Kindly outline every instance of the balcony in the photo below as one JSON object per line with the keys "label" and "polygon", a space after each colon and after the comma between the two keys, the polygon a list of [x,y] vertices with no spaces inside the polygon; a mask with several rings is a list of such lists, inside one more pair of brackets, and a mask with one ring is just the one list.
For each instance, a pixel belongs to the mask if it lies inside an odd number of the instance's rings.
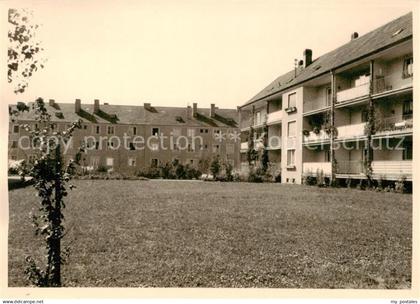
{"label": "balcony", "polygon": [[387,75],[376,75],[374,82],[374,94],[384,94],[392,92],[400,91],[408,88],[412,88],[413,84],[413,77],[404,77],[400,71],[396,73],[392,73]]}
{"label": "balcony", "polygon": [[314,175],[318,172],[322,172],[324,174],[331,174],[332,168],[332,166],[330,162],[304,162],[303,165],[303,173],[309,175]]}
{"label": "balcony", "polygon": [[412,179],[412,160],[405,160],[401,161],[372,161],[372,169],[374,178],[380,178],[385,179],[396,180],[402,177],[406,177],[408,181]]}
{"label": "balcony", "polygon": [[331,104],[330,101],[328,102],[325,100],[316,99],[314,100],[305,101],[303,104],[303,110],[304,114],[305,114],[309,112],[314,112],[320,110],[325,110],[329,108]]}
{"label": "balcony", "polygon": [[327,141],[330,139],[329,135],[324,131],[326,130],[320,130],[317,132],[311,131],[310,130],[309,135],[304,135],[303,138],[303,143],[306,144],[319,143]]}
{"label": "balcony", "polygon": [[248,150],[248,142],[242,142],[240,145],[240,152],[247,152]]}
{"label": "balcony", "polygon": [[375,122],[376,132],[375,137],[387,135],[386,136],[397,134],[399,135],[402,134],[409,133],[413,132],[413,120],[412,115],[407,115],[404,117],[400,115],[399,116],[383,117],[376,117]]}
{"label": "balcony", "polygon": [[253,126],[253,128],[259,128],[265,125],[263,124],[266,124],[267,120],[267,114],[263,114],[265,115],[260,115],[262,116],[258,119],[259,118],[255,118]]}
{"label": "balcony", "polygon": [[337,174],[343,174],[360,175],[364,175],[364,168],[363,161],[361,160],[346,161],[342,161],[338,160],[337,163]]}
{"label": "balcony", "polygon": [[267,125],[271,125],[273,124],[280,123],[282,119],[283,115],[283,111],[281,110],[274,112],[268,114],[267,117]]}
{"label": "balcony", "polygon": [[352,100],[357,99],[361,97],[366,96],[369,94],[369,82],[366,82],[359,85],[349,89],[344,90],[337,92],[337,104]]}
{"label": "balcony", "polygon": [[357,124],[348,125],[337,127],[337,139],[355,139],[360,138],[365,136],[365,129],[366,123],[361,123]]}
{"label": "balcony", "polygon": [[281,137],[277,136],[272,136],[268,138],[268,143],[267,150],[277,150],[281,149],[282,145],[282,141]]}

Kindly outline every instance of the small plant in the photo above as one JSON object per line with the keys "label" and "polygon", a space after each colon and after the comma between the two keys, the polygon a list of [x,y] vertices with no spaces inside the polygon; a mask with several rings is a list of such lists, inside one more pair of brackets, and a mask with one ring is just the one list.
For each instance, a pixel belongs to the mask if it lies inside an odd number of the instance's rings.
{"label": "small plant", "polygon": [[302,132],[304,136],[309,136],[310,134],[311,133],[307,130],[303,130]]}
{"label": "small plant", "polygon": [[210,165],[210,171],[215,179],[216,179],[219,173],[220,173],[221,167],[219,156],[217,155],[218,156],[214,157]]}
{"label": "small plant", "polygon": [[405,176],[401,176],[398,181],[395,182],[395,192],[398,193],[406,193],[407,191],[406,182],[406,178]]}
{"label": "small plant", "polygon": [[252,169],[250,170],[248,178],[248,182],[257,183],[261,183],[264,181],[265,175],[265,174],[261,168],[256,168],[258,169]]}
{"label": "small plant", "polygon": [[314,127],[313,130],[314,134],[318,135],[319,133],[320,135],[320,129],[318,127]]}

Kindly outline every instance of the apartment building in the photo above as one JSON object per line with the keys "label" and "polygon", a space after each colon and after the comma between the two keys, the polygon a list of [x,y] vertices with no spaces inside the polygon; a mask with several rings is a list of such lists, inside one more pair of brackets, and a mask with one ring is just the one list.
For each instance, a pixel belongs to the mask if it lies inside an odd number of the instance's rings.
{"label": "apartment building", "polygon": [[[82,120],[82,128],[76,130],[65,156],[67,158],[74,157],[76,150],[84,142],[87,148],[82,160],[83,167],[88,170],[95,170],[102,166],[111,171],[126,173],[134,173],[140,169],[172,161],[176,159],[182,163],[198,167],[199,160],[209,160],[218,155],[222,161],[228,162],[236,168],[240,166],[239,155],[240,142],[238,124],[238,109],[220,109],[213,104],[210,109],[206,108],[198,108],[197,102],[191,107],[156,107],[147,102],[142,106],[131,106],[100,104],[99,100],[95,100],[93,104],[82,104],[80,99],[76,99],[74,104],[68,103],[58,103],[52,99],[46,102],[46,107],[51,116],[51,122],[55,131],[63,131],[76,121]],[[19,125],[27,124],[33,128],[40,127],[35,120],[35,114],[32,110],[21,114],[15,122],[10,121],[9,132],[9,159],[14,160],[24,159],[31,161],[36,156],[36,149],[29,148],[29,143],[25,136],[29,134]]]}
{"label": "apartment building", "polygon": [[303,59],[297,62],[294,69],[276,79],[250,100],[240,107],[241,151],[241,165],[245,170],[250,162],[247,158],[250,137],[253,142],[266,135],[269,160],[281,170],[282,183],[301,183],[303,175],[314,175],[320,172],[333,179],[364,179],[368,177],[373,179],[394,180],[405,178],[412,181],[413,99],[413,59],[412,14],[410,13],[390,22],[360,37],[356,32],[349,35],[349,42],[342,46],[316,59],[312,59],[312,50],[306,49],[303,53]]}

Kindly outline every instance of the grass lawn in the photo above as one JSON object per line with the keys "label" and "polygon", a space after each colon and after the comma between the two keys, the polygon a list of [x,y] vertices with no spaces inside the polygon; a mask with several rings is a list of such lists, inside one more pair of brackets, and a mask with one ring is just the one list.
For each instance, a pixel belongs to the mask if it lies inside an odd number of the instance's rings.
{"label": "grass lawn", "polygon": [[[140,287],[238,287],[313,288],[410,288],[411,281],[412,195],[381,193],[351,189],[322,189],[315,187],[294,185],[171,181],[157,181],[87,180],[75,182],[77,188],[66,198],[65,221],[67,234],[63,242],[72,248],[67,264],[63,268],[63,282],[65,286],[89,287],[93,286]],[[26,286],[24,258],[29,254],[39,258],[44,254],[42,240],[34,237],[29,214],[32,209],[37,211],[38,204],[34,188],[29,187],[9,191],[10,202],[9,245],[9,286]]]}

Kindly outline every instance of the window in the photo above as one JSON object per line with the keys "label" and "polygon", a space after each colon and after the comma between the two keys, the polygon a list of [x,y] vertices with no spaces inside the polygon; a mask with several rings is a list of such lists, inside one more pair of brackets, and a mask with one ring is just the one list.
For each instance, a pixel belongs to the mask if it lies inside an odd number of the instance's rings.
{"label": "window", "polygon": [[157,151],[159,148],[159,144],[157,143],[152,143],[150,147],[151,150],[153,151]]}
{"label": "window", "polygon": [[181,136],[181,129],[179,128],[174,128],[173,131],[173,136]]}
{"label": "window", "polygon": [[151,166],[153,167],[157,167],[159,164],[159,160],[157,159],[151,159]]}
{"label": "window", "polygon": [[17,148],[17,141],[12,141],[11,148]]}
{"label": "window", "polygon": [[129,145],[129,149],[132,150],[136,150],[136,149],[133,143],[130,142]]}
{"label": "window", "polygon": [[257,125],[261,124],[261,112],[256,112],[256,120],[255,124]]}
{"label": "window", "polygon": [[412,160],[413,155],[413,151],[412,142],[404,142],[403,159],[404,160]]}
{"label": "window", "polygon": [[95,144],[95,149],[98,150],[99,148],[99,143],[100,145],[99,141],[96,141]]}
{"label": "window", "polygon": [[107,134],[114,134],[114,127],[112,126],[108,126],[107,129]]}
{"label": "window", "polygon": [[219,150],[219,145],[213,145],[212,149],[213,153],[217,153]]}
{"label": "window", "polygon": [[220,130],[219,129],[215,129],[213,130],[214,134],[220,134]]}
{"label": "window", "polygon": [[295,164],[295,151],[294,149],[292,150],[288,150],[287,153],[287,166],[294,166]]}
{"label": "window", "polygon": [[370,79],[370,75],[368,74],[363,74],[365,75],[361,75],[355,79],[355,81],[354,86],[357,87],[365,85],[369,83]]}
{"label": "window", "polygon": [[208,149],[208,145],[206,144],[202,145],[200,145],[200,150],[207,150]]}
{"label": "window", "polygon": [[128,158],[128,166],[136,166],[136,159],[134,158]]}
{"label": "window", "polygon": [[411,119],[413,114],[413,101],[411,100],[405,100],[403,104],[403,119]]}
{"label": "window", "polygon": [[28,160],[29,163],[34,163],[36,160],[36,155],[29,155]]}
{"label": "window", "polygon": [[14,125],[13,128],[13,132],[15,133],[19,133],[19,125]]}
{"label": "window", "polygon": [[200,129],[200,133],[208,133],[208,129]]}
{"label": "window", "polygon": [[133,135],[137,135],[137,128],[135,127],[133,127],[132,130]]}
{"label": "window", "polygon": [[100,132],[100,126],[96,126],[96,134],[99,134]]}
{"label": "window", "polygon": [[113,158],[109,157],[107,157],[106,160],[106,165],[112,167],[114,163]]}
{"label": "window", "polygon": [[193,148],[191,144],[188,144],[188,152],[194,152],[194,146]]}
{"label": "window", "polygon": [[232,144],[226,144],[226,154],[233,154],[234,152],[234,145]]}
{"label": "window", "polygon": [[98,168],[99,164],[99,160],[100,160],[99,156],[92,156],[90,159],[90,166],[94,168],[94,169]]}
{"label": "window", "polygon": [[296,93],[291,93],[293,94],[289,94],[288,97],[288,108],[295,107],[296,107]]}
{"label": "window", "polygon": [[87,129],[87,125],[83,125],[83,129],[86,130]]}
{"label": "window", "polygon": [[330,162],[331,161],[330,158],[330,151],[326,150],[325,152],[324,150],[324,156],[325,162]]}
{"label": "window", "polygon": [[114,142],[110,140],[109,140],[107,144],[108,147],[114,147]]}
{"label": "window", "polygon": [[326,106],[330,106],[331,105],[332,97],[332,92],[330,87],[326,88]]}
{"label": "window", "polygon": [[413,57],[408,58],[404,59],[403,72],[403,78],[408,78],[413,76]]}
{"label": "window", "polygon": [[195,129],[193,129],[189,128],[188,130],[187,128],[187,136],[189,137],[193,137],[195,134]]}
{"label": "window", "polygon": [[288,123],[288,137],[296,137],[296,121],[292,121]]}
{"label": "window", "polygon": [[195,161],[194,159],[190,159],[189,163],[190,165],[194,165]]}
{"label": "window", "polygon": [[159,133],[159,128],[152,128],[152,136],[158,136],[160,132]]}

